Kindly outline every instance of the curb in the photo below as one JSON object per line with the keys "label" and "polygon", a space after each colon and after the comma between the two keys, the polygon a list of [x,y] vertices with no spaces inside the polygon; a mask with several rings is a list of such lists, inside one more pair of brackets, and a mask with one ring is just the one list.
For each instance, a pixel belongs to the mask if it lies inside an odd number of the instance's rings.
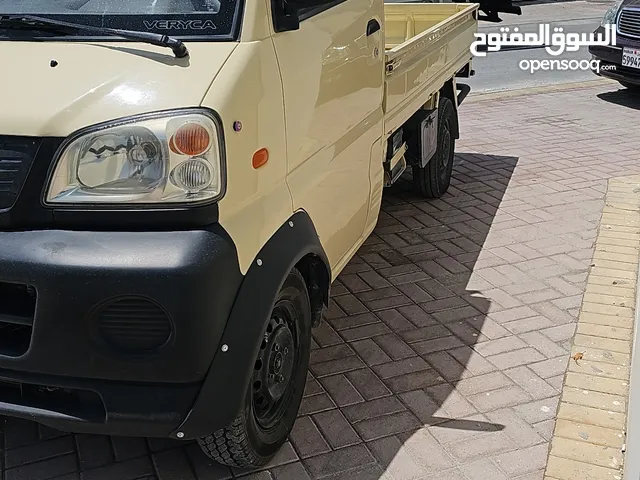
{"label": "curb", "polygon": [[638,281],[636,287],[636,308],[634,326],[634,333],[631,357],[631,372],[629,384],[629,396],[627,409],[626,442],[623,448],[625,455],[625,460],[623,474],[623,480],[631,480],[640,478],[640,458],[636,455],[626,455],[626,452],[637,452],[640,448],[640,428],[633,428],[633,424],[638,422],[638,418],[640,414],[639,408],[633,409],[631,405],[637,405],[640,397],[640,358],[638,358],[638,348],[640,348],[640,330],[637,328],[640,323],[640,266],[638,273]]}
{"label": "curb", "polygon": [[608,79],[596,79],[587,81],[567,83],[558,85],[537,86],[505,91],[471,93],[464,102],[469,103],[516,97],[526,95],[530,95],[560,92],[569,90],[590,88],[598,86],[618,84],[616,81]]}
{"label": "curb", "polygon": [[[628,468],[626,452],[633,451],[625,447],[628,424],[631,367],[632,363],[640,363],[640,359],[631,358],[635,338],[640,333],[636,330],[640,255],[640,174],[609,179],[595,243],[595,247],[583,297],[567,371],[565,375],[545,472],[544,480],[622,480],[623,468]],[[636,460],[629,457],[629,464]]]}

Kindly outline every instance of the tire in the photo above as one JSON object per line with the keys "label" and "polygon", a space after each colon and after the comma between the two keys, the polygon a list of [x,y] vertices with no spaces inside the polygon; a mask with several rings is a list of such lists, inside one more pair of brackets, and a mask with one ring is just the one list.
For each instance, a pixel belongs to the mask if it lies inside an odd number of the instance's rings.
{"label": "tire", "polygon": [[640,92],[640,85],[638,85],[622,81],[619,81],[619,83],[630,91],[636,93]]}
{"label": "tire", "polygon": [[311,346],[311,328],[312,318],[309,294],[304,279],[298,270],[294,269],[287,277],[276,299],[272,313],[265,326],[262,345],[255,361],[255,367],[242,410],[228,426],[198,440],[200,447],[207,456],[219,463],[233,467],[252,468],[263,466],[270,461],[287,439],[294,425],[305,389]]}
{"label": "tire", "polygon": [[455,142],[454,129],[456,113],[452,102],[449,98],[441,96],[438,109],[438,131],[437,138],[438,144],[436,152],[434,156],[425,167],[413,166],[412,172],[414,182],[421,195],[427,198],[434,199],[442,197],[448,189],[450,184],[453,168],[455,149]]}

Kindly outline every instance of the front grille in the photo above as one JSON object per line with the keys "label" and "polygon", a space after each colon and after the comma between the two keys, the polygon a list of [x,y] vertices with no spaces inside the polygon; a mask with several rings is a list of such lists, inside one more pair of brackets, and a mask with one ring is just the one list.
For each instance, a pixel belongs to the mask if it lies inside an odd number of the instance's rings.
{"label": "front grille", "polygon": [[22,188],[32,164],[40,144],[40,139],[29,137],[7,136],[0,136],[0,210],[11,208],[15,202],[19,193]]}
{"label": "front grille", "polygon": [[31,341],[36,302],[36,291],[32,286],[19,284],[0,282],[0,355],[18,357],[23,355],[28,351]]}
{"label": "front grille", "polygon": [[640,10],[624,8],[621,12],[618,22],[618,32],[621,34],[633,37],[640,37]]}

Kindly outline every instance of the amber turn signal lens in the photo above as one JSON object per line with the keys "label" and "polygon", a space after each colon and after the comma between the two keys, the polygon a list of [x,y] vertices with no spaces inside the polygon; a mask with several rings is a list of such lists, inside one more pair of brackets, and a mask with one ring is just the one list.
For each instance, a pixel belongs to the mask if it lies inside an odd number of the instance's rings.
{"label": "amber turn signal lens", "polygon": [[269,154],[267,148],[262,148],[254,153],[252,160],[252,165],[254,169],[259,168],[267,163],[269,158]]}
{"label": "amber turn signal lens", "polygon": [[170,139],[169,146],[174,153],[192,156],[200,155],[204,153],[209,149],[211,142],[211,138],[209,133],[206,128],[196,123],[189,123],[180,127]]}

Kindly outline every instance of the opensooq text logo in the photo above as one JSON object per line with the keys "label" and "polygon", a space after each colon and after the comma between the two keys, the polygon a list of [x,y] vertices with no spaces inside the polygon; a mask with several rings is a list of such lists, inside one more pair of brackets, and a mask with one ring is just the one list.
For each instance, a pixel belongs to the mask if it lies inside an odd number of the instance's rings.
{"label": "opensooq text logo", "polygon": [[[604,26],[605,31],[604,36],[599,32],[597,36],[593,33],[587,34],[570,33],[566,34],[562,27],[555,27],[552,34],[550,24],[540,24],[538,32],[528,33],[521,33],[516,26],[511,33],[509,27],[502,27],[499,33],[475,33],[476,40],[471,45],[471,52],[474,56],[485,57],[487,51],[493,52],[501,50],[502,46],[517,47],[544,47],[550,55],[557,56],[566,51],[572,52],[578,51],[581,46],[599,45],[606,46],[616,46],[616,32],[615,25],[609,24]],[[482,44],[486,49],[478,50]]]}

